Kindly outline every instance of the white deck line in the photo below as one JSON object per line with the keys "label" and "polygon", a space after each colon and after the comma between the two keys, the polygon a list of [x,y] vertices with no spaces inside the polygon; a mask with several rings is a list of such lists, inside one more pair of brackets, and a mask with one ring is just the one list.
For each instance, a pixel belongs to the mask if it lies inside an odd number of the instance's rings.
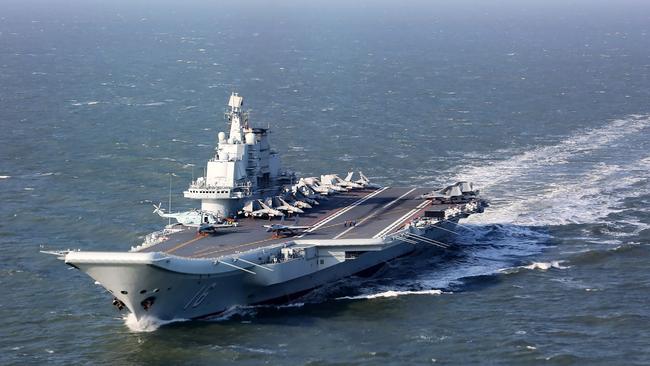
{"label": "white deck line", "polygon": [[[381,209],[375,211],[361,220],[358,224],[361,224],[366,221],[380,213],[383,209],[387,208],[394,204],[415,190],[417,188],[413,188],[399,197],[383,206],[382,207]],[[350,227],[333,238],[334,239],[338,239],[352,230],[356,227],[356,223],[355,226]]]}
{"label": "white deck line", "polygon": [[428,204],[428,201],[425,200],[425,201],[398,219],[390,225],[385,228],[375,235],[374,234],[373,238],[377,238],[382,236],[386,233],[390,231],[401,224],[405,220],[416,212],[421,209]]}
{"label": "white deck line", "polygon": [[390,187],[384,187],[364,197],[341,210],[335,214],[328,217],[306,231],[307,232],[312,232],[343,214],[362,203],[389,188]]}
{"label": "white deck line", "polygon": [[380,232],[373,236],[373,238],[377,238],[382,236],[386,233],[390,231],[406,219],[412,215],[417,211],[417,209],[413,209],[398,219],[390,225],[380,231]]}

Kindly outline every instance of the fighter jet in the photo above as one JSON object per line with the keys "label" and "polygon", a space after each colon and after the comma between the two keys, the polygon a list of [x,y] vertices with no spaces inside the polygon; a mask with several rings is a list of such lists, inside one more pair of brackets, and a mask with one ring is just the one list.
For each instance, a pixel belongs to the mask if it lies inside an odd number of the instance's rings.
{"label": "fighter jet", "polygon": [[458,202],[474,198],[478,195],[478,190],[474,190],[472,183],[466,182],[459,182],[436,191],[434,191],[421,195],[420,198],[427,199],[434,199],[442,201],[449,201]]}
{"label": "fighter jet", "polygon": [[303,209],[309,209],[313,207],[312,205],[308,203],[303,201],[297,200],[290,198],[289,197],[286,201],[291,205],[296,207],[302,210]]}
{"label": "fighter jet", "polygon": [[305,185],[310,189],[316,193],[319,194],[323,195],[327,195],[335,192],[335,190],[330,187],[326,187],[322,185],[318,178],[314,177],[309,177],[307,178],[301,178],[300,182],[299,183]]}
{"label": "fighter jet", "polygon": [[[371,183],[369,179],[362,173],[364,172],[359,171],[359,174],[360,178],[354,182],[360,185],[364,188],[373,188],[377,189],[382,187],[381,186],[377,184]],[[348,175],[345,180],[347,181],[351,181],[353,172],[349,172]]]}
{"label": "fighter jet", "polygon": [[320,195],[303,182],[299,182],[299,183],[291,187],[295,198],[301,200],[302,200],[312,205],[317,205],[319,204],[318,200],[326,199],[325,196]]}
{"label": "fighter jet", "polygon": [[302,210],[304,209],[308,209],[312,208],[312,205],[303,200],[298,199],[298,196],[297,196],[293,186],[284,186],[282,193],[278,196],[280,198],[290,205]]}
{"label": "fighter jet", "polygon": [[282,198],[278,196],[274,197],[270,197],[265,200],[265,204],[270,207],[274,209],[288,213],[305,213],[302,209],[290,204]]}
{"label": "fighter jet", "polygon": [[245,216],[250,217],[257,218],[265,216],[272,218],[278,216],[284,216],[284,214],[278,210],[270,207],[262,201],[258,199],[252,200],[245,204],[242,210],[242,212]]}
{"label": "fighter jet", "polygon": [[[295,206],[301,208],[311,208],[316,205],[319,205],[319,202],[315,199],[307,196],[300,190],[296,188],[296,189],[292,191],[291,196],[295,200],[294,203]],[[316,196],[311,196],[314,197]]]}
{"label": "fighter jet", "polygon": [[353,173],[349,172],[345,179],[340,178],[337,174],[323,175],[321,178],[321,182],[325,182],[326,186],[333,185],[344,188],[349,189],[354,189],[363,188],[363,185],[356,182],[350,181]]}
{"label": "fighter jet", "polygon": [[272,232],[277,235],[286,234],[293,236],[298,234],[303,233],[311,228],[311,226],[299,226],[298,223],[299,219],[297,216],[294,225],[288,225],[284,224],[284,215],[279,224],[264,225],[265,228],[267,228],[266,232]]}
{"label": "fighter jet", "polygon": [[345,192],[351,189],[346,186],[343,186],[337,182],[342,181],[339,177],[333,174],[327,175],[321,175],[320,180],[320,184],[321,186],[332,190],[336,192]]}

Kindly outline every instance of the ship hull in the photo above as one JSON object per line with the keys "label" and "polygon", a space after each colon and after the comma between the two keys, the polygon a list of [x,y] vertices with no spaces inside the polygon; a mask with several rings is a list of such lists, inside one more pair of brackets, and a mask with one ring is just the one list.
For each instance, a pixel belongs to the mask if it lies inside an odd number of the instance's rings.
{"label": "ship hull", "polygon": [[[174,266],[163,253],[149,253],[146,259],[136,260],[129,258],[129,254],[143,257],[144,253],[122,253],[114,259],[104,259],[100,262],[74,253],[67,255],[66,262],[86,273],[101,284],[139,320],[148,317],[165,321],[183,319],[201,319],[216,315],[232,307],[272,302],[281,303],[328,283],[351,276],[413,252],[420,244],[393,239],[378,249],[374,247],[352,259],[346,259],[324,267],[319,264],[321,255],[283,263],[269,264],[266,268],[248,267],[246,271],[228,267],[211,265],[210,260],[173,258],[181,264]],[[442,241],[447,239],[449,232],[436,228],[421,232],[422,236]],[[342,253],[349,249],[359,250],[360,244],[351,244],[349,248],[337,243],[335,250],[326,246],[321,250],[326,253],[336,250]],[[450,221],[443,226],[445,230],[453,230],[454,223]],[[101,257],[106,258],[105,252]]]}

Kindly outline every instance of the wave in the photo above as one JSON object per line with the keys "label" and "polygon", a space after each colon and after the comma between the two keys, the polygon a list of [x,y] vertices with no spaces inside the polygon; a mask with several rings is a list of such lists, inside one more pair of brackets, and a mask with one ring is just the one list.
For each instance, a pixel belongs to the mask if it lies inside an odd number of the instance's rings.
{"label": "wave", "polygon": [[305,306],[305,302],[296,302],[292,303],[277,305],[239,305],[233,306],[229,308],[223,312],[207,319],[209,321],[213,321],[217,322],[230,320],[235,317],[252,317],[258,314],[258,310],[277,310],[291,308],[297,308]]}
{"label": "wave", "polygon": [[152,157],[148,157],[145,159],[152,160],[159,160],[164,161],[177,162],[177,160],[173,158],[169,157],[156,158]]}
{"label": "wave", "polygon": [[404,291],[392,290],[371,294],[352,296],[346,296],[335,298],[338,300],[350,300],[367,299],[388,298],[392,298],[400,296],[411,295],[439,295],[445,293],[441,290],[435,289],[429,290],[421,290],[417,291],[407,290]]}
{"label": "wave", "polygon": [[126,326],[133,332],[152,332],[156,330],[162,326],[173,323],[189,321],[187,319],[160,320],[158,318],[147,316],[137,319],[136,318],[133,313],[129,313],[123,317]]}
{"label": "wave", "polygon": [[81,106],[86,105],[90,106],[99,104],[102,102],[98,101],[92,101],[82,102],[78,102],[74,101],[76,102],[70,104],[73,106]]}
{"label": "wave", "polygon": [[564,266],[560,265],[565,261],[559,260],[561,261],[541,262],[533,262],[532,264],[525,266],[520,267],[531,270],[539,269],[542,270],[547,270],[552,268],[559,269],[566,269],[570,267],[568,266]]}
{"label": "wave", "polygon": [[[269,349],[262,348],[258,348],[246,347],[239,345],[230,345],[226,347],[228,348],[237,351],[243,351],[251,353],[259,354],[272,355],[278,353],[278,351]],[[215,348],[221,348],[223,347],[217,346],[212,347]]]}
{"label": "wave", "polygon": [[553,260],[555,261],[543,262],[534,262],[528,265],[519,266],[515,267],[500,269],[499,272],[506,274],[511,274],[521,272],[519,271],[523,269],[532,270],[539,270],[546,271],[552,269],[567,269],[571,267],[562,265],[566,261],[562,260]]}
{"label": "wave", "polygon": [[577,253],[570,257],[570,263],[578,265],[583,265],[599,263],[607,260],[614,254],[620,255],[633,253],[637,251],[644,250],[642,244],[638,242],[630,242],[606,248],[594,249]]}
{"label": "wave", "polygon": [[[393,261],[373,279],[361,279],[357,282],[352,281],[339,283],[338,288],[331,289],[328,294],[317,296],[316,299],[330,298],[343,299],[369,299],[408,295],[436,295],[463,291],[469,286],[479,285],[492,281],[488,279],[513,263],[521,262],[532,255],[537,255],[547,248],[552,237],[542,229],[510,225],[470,225],[460,229],[459,234],[452,239],[457,249],[442,254],[433,248],[422,248],[420,252],[413,256],[409,256]],[[342,297],[340,288],[344,290]]]}

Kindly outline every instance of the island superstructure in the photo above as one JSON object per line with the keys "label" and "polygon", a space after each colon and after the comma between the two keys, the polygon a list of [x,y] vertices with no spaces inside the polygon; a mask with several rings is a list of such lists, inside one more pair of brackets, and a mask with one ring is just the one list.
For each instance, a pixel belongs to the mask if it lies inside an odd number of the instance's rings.
{"label": "island superstructure", "polygon": [[208,318],[234,306],[286,301],[327,283],[378,267],[393,259],[410,253],[423,246],[433,246],[441,250],[450,250],[447,237],[454,234],[458,220],[483,209],[485,205],[470,182],[459,182],[442,189],[410,187],[382,187],[373,183],[360,171],[356,180],[352,171],[343,178],[336,174],[297,178],[293,172],[282,169],[279,155],[270,148],[267,129],[251,127],[248,114],[243,109],[243,97],[233,92],[229,99],[226,116],[230,129],[229,134],[219,132],[214,156],[208,160],[204,176],[193,181],[183,193],[186,198],[200,200],[200,209],[176,213],[166,212],[158,205],[153,212],[177,222],[147,236],[143,243],[126,252],[59,251],[49,252],[92,277],[113,296],[113,304],[132,313],[138,319],[149,317],[163,320]]}
{"label": "island superstructure", "polygon": [[185,198],[201,200],[201,210],[208,212],[218,213],[224,216],[231,216],[235,214],[243,207],[243,203],[255,197],[273,196],[284,185],[290,183],[294,178],[292,173],[281,170],[280,165],[280,159],[277,153],[271,150],[268,138],[268,129],[260,128],[252,128],[249,124],[249,114],[243,111],[243,97],[234,92],[230,97],[228,104],[228,110],[225,115],[227,120],[231,125],[228,137],[224,132],[218,132],[218,144],[214,156],[207,162],[206,175],[193,181],[184,193]]}

